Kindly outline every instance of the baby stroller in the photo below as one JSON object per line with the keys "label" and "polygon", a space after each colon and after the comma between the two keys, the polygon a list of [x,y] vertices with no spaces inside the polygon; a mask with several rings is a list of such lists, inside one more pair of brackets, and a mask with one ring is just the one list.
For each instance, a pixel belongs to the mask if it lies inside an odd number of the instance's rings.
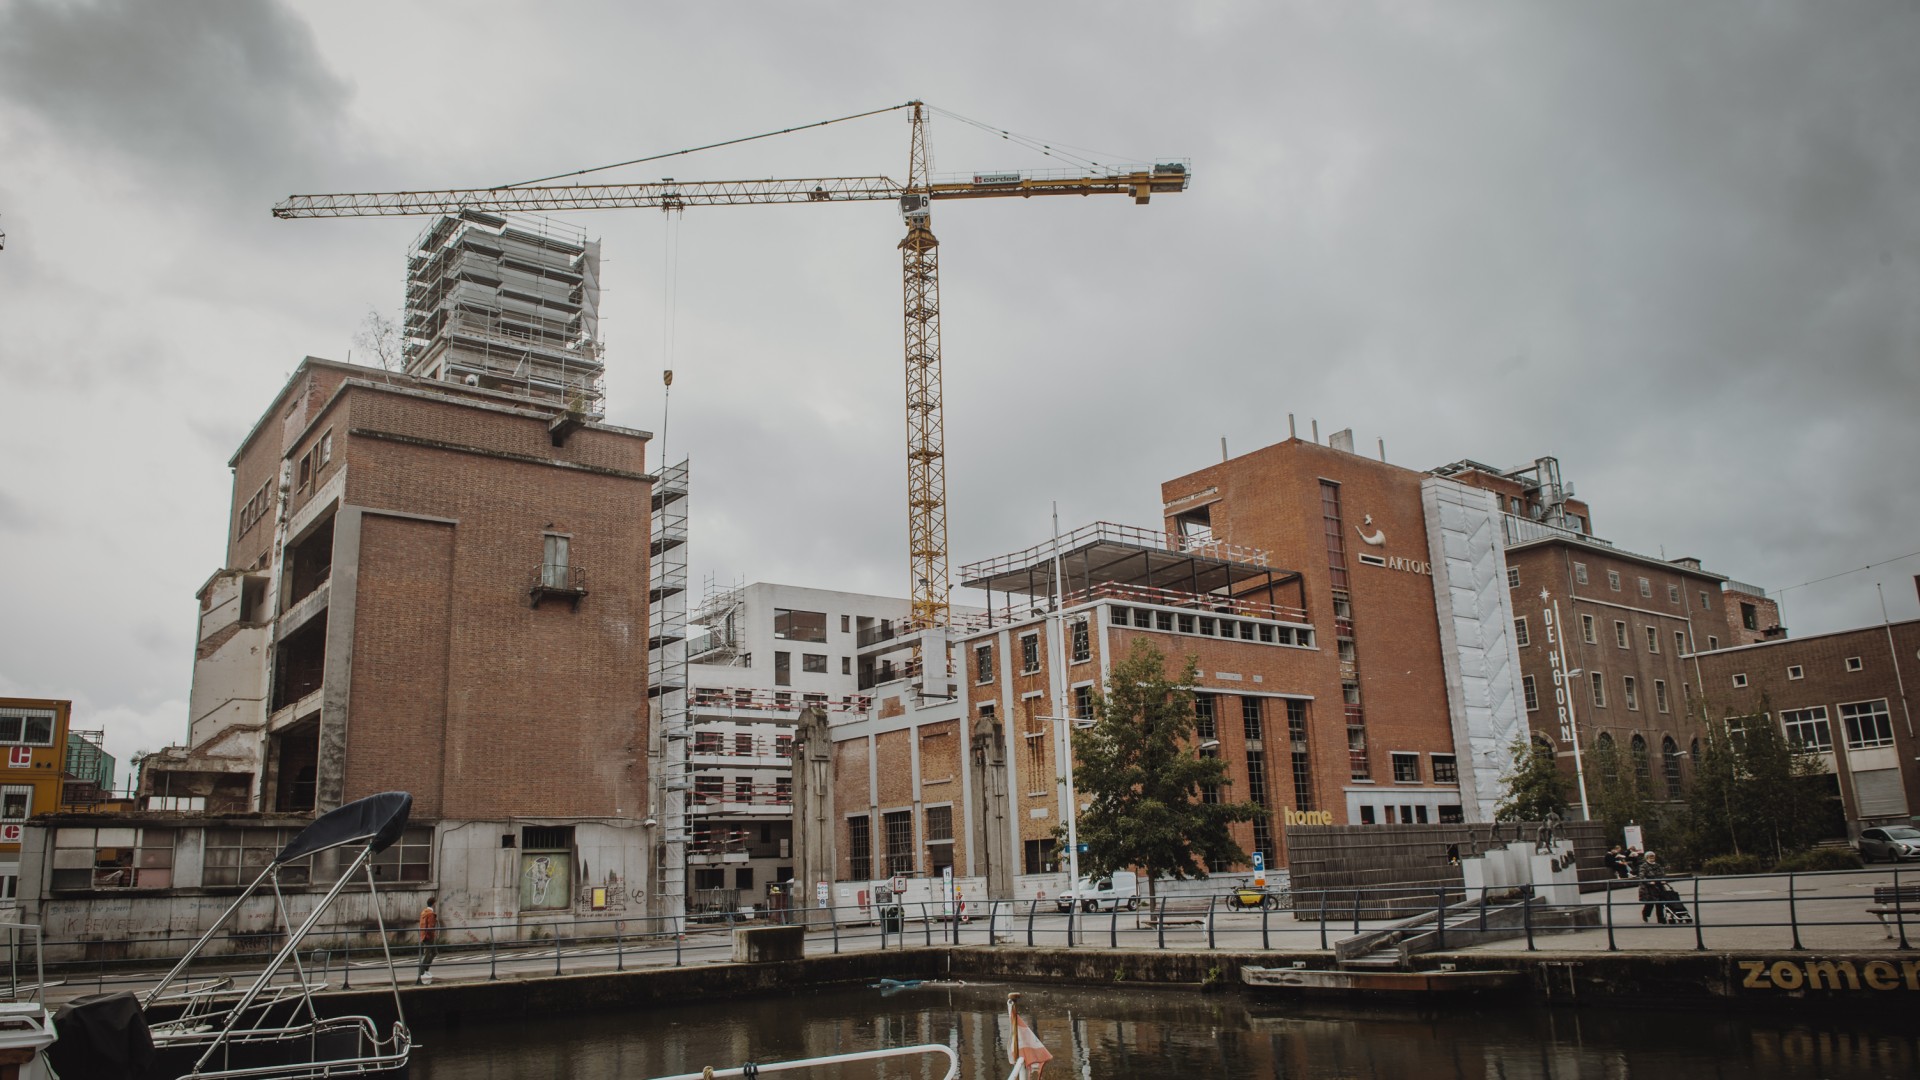
{"label": "baby stroller", "polygon": [[[1659,922],[1663,924],[1690,924],[1694,921],[1690,911],[1680,898],[1680,894],[1666,881],[1658,879],[1646,882],[1640,890],[1640,897],[1649,907],[1653,908]],[[1643,909],[1643,922],[1646,913]]]}

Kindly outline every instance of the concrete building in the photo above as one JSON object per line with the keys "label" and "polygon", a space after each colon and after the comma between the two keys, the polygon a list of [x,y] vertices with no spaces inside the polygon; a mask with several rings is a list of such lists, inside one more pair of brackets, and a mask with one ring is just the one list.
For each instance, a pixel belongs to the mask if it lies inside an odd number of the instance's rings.
{"label": "concrete building", "polygon": [[469,210],[455,217],[439,217],[417,238],[409,258],[404,328],[405,371],[424,379],[468,384],[564,404],[573,412],[597,419],[603,414],[604,370],[598,326],[599,245],[569,226],[546,219],[499,216]]}
{"label": "concrete building", "polygon": [[1753,722],[1753,716],[1780,726],[1789,741],[1818,759],[1830,779],[1836,828],[1842,819],[1849,837],[1872,825],[1912,823],[1920,809],[1920,771],[1915,764],[1920,747],[1915,735],[1912,694],[1920,677],[1920,619],[1802,637],[1727,646],[1694,656],[1704,690],[1696,699],[1696,711],[1711,718],[1740,717],[1736,725]]}
{"label": "concrete building", "polygon": [[55,811],[60,804],[65,778],[71,707],[69,700],[0,697],[0,748],[7,756],[4,779],[0,779],[0,903],[10,903],[18,895],[22,845],[28,819]]}
{"label": "concrete building", "polygon": [[[568,407],[555,401],[306,358],[235,453],[231,526],[222,564],[202,588],[187,743],[142,761],[143,810],[190,817],[110,827],[141,830],[132,845],[81,835],[101,822],[52,827],[44,849],[133,846],[145,852],[147,830],[177,855],[151,857],[176,895],[220,890],[286,827],[263,814],[297,819],[385,789],[413,793],[414,820],[389,872],[437,893],[449,924],[647,911],[651,902],[647,677],[650,488],[645,433],[589,422],[556,426]],[[52,907],[99,897],[51,857],[38,884]],[[86,931],[78,906],[63,930]]]}

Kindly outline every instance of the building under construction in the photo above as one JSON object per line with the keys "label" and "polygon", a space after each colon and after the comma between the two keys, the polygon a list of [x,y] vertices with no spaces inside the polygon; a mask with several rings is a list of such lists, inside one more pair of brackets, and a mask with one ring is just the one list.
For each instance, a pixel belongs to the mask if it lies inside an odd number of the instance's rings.
{"label": "building under construction", "polygon": [[416,239],[409,257],[404,330],[406,371],[426,379],[456,382],[562,402],[570,412],[596,419],[603,414],[604,366],[598,332],[600,243],[587,240],[584,232],[548,219],[516,218],[470,211],[438,218]]}

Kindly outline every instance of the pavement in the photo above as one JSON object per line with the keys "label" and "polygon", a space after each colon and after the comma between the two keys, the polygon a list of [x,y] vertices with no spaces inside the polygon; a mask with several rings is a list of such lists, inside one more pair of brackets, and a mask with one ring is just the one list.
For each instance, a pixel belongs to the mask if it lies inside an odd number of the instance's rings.
{"label": "pavement", "polygon": [[[1599,928],[1536,934],[1535,945],[1542,950],[1650,952],[1694,951],[1759,952],[1791,950],[1797,944],[1811,951],[1862,953],[1898,950],[1900,943],[1867,911],[1874,887],[1893,883],[1888,870],[1798,876],[1793,879],[1672,879],[1696,922],[1687,925],[1644,921],[1633,883],[1581,897],[1602,919]],[[907,920],[903,933],[885,933],[874,923],[816,928],[807,935],[808,956],[944,945],[1169,951],[1314,954],[1356,933],[1353,919],[1331,919],[1324,927],[1312,913],[1215,911],[1210,929],[1203,914],[1169,917],[1166,927],[1154,925],[1143,911],[1066,915],[1043,904],[1016,903],[986,904],[968,904],[980,917],[964,922]],[[512,980],[732,962],[731,927],[691,931],[682,939],[656,938],[559,946],[549,942],[502,947],[452,944],[440,947],[432,968],[432,984]],[[375,953],[315,958],[303,952],[307,978],[335,989],[378,989],[392,985],[385,960]],[[45,997],[53,1005],[76,996],[114,990],[145,991],[165,972],[102,969],[92,972],[70,969],[50,973]],[[1450,928],[1445,952],[1524,952],[1524,938],[1475,943],[1472,933]],[[404,988],[417,982],[416,953],[408,948],[394,953],[395,973]],[[211,964],[191,972],[196,981],[227,972],[242,982],[251,970]],[[1920,948],[1919,910],[1907,918],[1909,942]],[[1360,920],[1359,931],[1388,928],[1392,921]],[[442,929],[458,938],[457,926]]]}

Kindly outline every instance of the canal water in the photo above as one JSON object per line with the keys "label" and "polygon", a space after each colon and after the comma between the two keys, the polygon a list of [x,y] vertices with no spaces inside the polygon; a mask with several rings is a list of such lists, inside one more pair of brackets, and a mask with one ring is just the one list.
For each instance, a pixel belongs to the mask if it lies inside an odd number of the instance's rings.
{"label": "canal water", "polygon": [[[1466,1080],[1564,1080],[1758,1078],[1910,1078],[1920,1074],[1920,1025],[1887,1018],[1871,1021],[1821,1017],[1489,1005],[1434,1011],[1268,1002],[1239,995],[1044,985],[930,984],[889,993],[878,989],[834,992],[425,1029],[419,1033],[412,1076],[431,1080],[625,1080],[915,1043],[935,1042],[958,1046],[968,1080],[1001,1080],[1007,1075],[1005,993],[1019,990],[1022,1010],[1055,1058],[1044,1073],[1051,1080],[1134,1080],[1138,1078],[1462,1078]],[[811,1080],[938,1080],[942,1073],[930,1057],[925,1065],[895,1061],[777,1074]]]}

